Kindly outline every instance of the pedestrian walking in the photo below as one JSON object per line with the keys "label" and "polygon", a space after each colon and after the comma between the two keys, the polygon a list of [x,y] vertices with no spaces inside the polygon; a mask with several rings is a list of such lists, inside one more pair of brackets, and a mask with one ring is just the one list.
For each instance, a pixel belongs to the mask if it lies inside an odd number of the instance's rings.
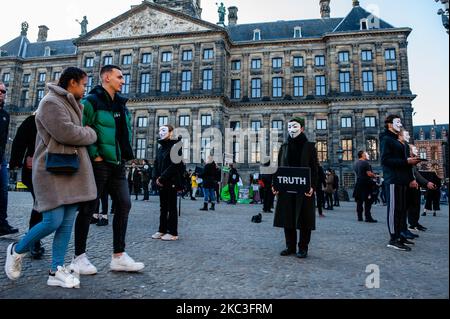
{"label": "pedestrian walking", "polygon": [[373,180],[376,176],[369,162],[370,158],[368,153],[365,151],[358,151],[358,160],[354,166],[354,170],[357,177],[353,196],[357,203],[357,217],[359,222],[363,221],[363,211],[365,216],[365,221],[368,223],[377,223],[377,220],[373,219],[371,212],[372,205],[374,202],[373,194],[373,190],[375,182]]}

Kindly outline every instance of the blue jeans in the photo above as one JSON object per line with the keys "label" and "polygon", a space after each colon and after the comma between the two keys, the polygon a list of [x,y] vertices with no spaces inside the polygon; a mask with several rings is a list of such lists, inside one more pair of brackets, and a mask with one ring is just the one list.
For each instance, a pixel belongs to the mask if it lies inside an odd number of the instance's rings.
{"label": "blue jeans", "polygon": [[213,203],[215,203],[215,189],[213,188],[204,188],[204,202],[207,203],[210,201]]}
{"label": "blue jeans", "polygon": [[76,215],[78,209],[78,205],[66,205],[47,212],[43,212],[43,221],[31,229],[26,235],[15,247],[15,252],[19,254],[23,254],[29,251],[31,247],[33,247],[34,243],[46,237],[55,232],[53,243],[51,272],[56,272],[58,266],[64,266],[64,260],[68,245],[71,238],[72,231]]}
{"label": "blue jeans", "polygon": [[0,226],[2,225],[6,225],[7,223],[7,217],[8,197],[8,192],[9,176],[8,171],[7,164],[6,160],[1,160],[0,181]]}

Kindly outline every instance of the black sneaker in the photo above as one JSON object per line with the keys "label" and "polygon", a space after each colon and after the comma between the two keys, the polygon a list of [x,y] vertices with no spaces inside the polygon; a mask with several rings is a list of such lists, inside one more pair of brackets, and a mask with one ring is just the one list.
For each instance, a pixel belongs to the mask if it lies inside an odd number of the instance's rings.
{"label": "black sneaker", "polygon": [[372,218],[368,219],[364,222],[371,223],[377,223],[378,221]]}
{"label": "black sneaker", "polygon": [[0,236],[4,236],[18,233],[20,231],[16,228],[14,228],[8,224],[6,225],[0,226]]}
{"label": "black sneaker", "polygon": [[287,256],[291,255],[296,254],[296,251],[294,250],[288,249],[283,250],[280,254],[282,256]]}
{"label": "black sneaker", "polygon": [[102,219],[99,219],[96,225],[99,227],[101,227],[108,226],[109,224],[109,220],[105,218],[100,218]]}
{"label": "black sneaker", "polygon": [[411,248],[402,243],[401,241],[397,240],[391,240],[387,246],[388,248],[392,248],[397,250],[406,251],[411,251]]}
{"label": "black sneaker", "polygon": [[417,230],[425,232],[427,229],[427,228],[419,224],[416,226],[416,228]]}
{"label": "black sneaker", "polygon": [[300,251],[296,254],[297,258],[303,259],[307,258],[308,254],[308,251],[306,250],[298,250]]}
{"label": "black sneaker", "polygon": [[433,217],[436,217],[437,215],[435,211],[433,214]]}
{"label": "black sneaker", "polygon": [[402,243],[406,245],[415,245],[415,243],[405,238],[402,238],[401,240],[401,244]]}
{"label": "black sneaker", "polygon": [[421,216],[427,216],[427,213],[425,212],[423,212]]}
{"label": "black sneaker", "polygon": [[97,224],[99,221],[99,219],[97,218],[92,217],[90,223],[91,224]]}

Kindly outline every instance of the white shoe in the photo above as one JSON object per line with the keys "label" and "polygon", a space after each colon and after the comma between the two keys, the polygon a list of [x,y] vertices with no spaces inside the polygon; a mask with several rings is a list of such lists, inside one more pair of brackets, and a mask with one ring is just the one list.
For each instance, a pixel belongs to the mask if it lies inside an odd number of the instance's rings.
{"label": "white shoe", "polygon": [[14,252],[14,248],[16,245],[16,243],[13,243],[8,246],[7,251],[7,255],[5,265],[5,272],[7,276],[10,280],[16,280],[21,276],[22,264],[22,260],[25,254],[18,254]]}
{"label": "white shoe", "polygon": [[69,267],[72,270],[77,270],[79,274],[84,275],[93,275],[97,274],[98,270],[97,269],[88,259],[86,254],[83,254],[74,259]]}
{"label": "white shoe", "polygon": [[143,269],[144,269],[145,265],[143,263],[139,262],[135,262],[128,254],[124,252],[119,258],[117,258],[113,256],[110,264],[110,268],[112,271],[123,272],[137,272]]}
{"label": "white shoe", "polygon": [[50,275],[47,282],[47,285],[50,286],[56,287],[56,286],[64,288],[80,288],[80,280],[74,276],[72,272],[68,269],[65,267],[58,266],[57,269],[58,269],[54,276]]}
{"label": "white shoe", "polygon": [[156,233],[152,236],[152,239],[158,240],[162,239],[162,238],[165,234],[158,232]]}
{"label": "white shoe", "polygon": [[179,240],[179,237],[178,236],[174,236],[170,234],[168,234],[164,235],[161,239],[164,241],[175,241]]}

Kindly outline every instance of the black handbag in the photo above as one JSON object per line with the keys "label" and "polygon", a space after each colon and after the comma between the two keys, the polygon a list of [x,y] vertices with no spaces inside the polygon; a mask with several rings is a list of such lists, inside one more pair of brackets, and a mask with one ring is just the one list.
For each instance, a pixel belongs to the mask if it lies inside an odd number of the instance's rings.
{"label": "black handbag", "polygon": [[80,162],[77,152],[73,154],[65,154],[51,153],[47,153],[46,160],[46,170],[51,173],[58,175],[72,175],[77,172],[79,168]]}

